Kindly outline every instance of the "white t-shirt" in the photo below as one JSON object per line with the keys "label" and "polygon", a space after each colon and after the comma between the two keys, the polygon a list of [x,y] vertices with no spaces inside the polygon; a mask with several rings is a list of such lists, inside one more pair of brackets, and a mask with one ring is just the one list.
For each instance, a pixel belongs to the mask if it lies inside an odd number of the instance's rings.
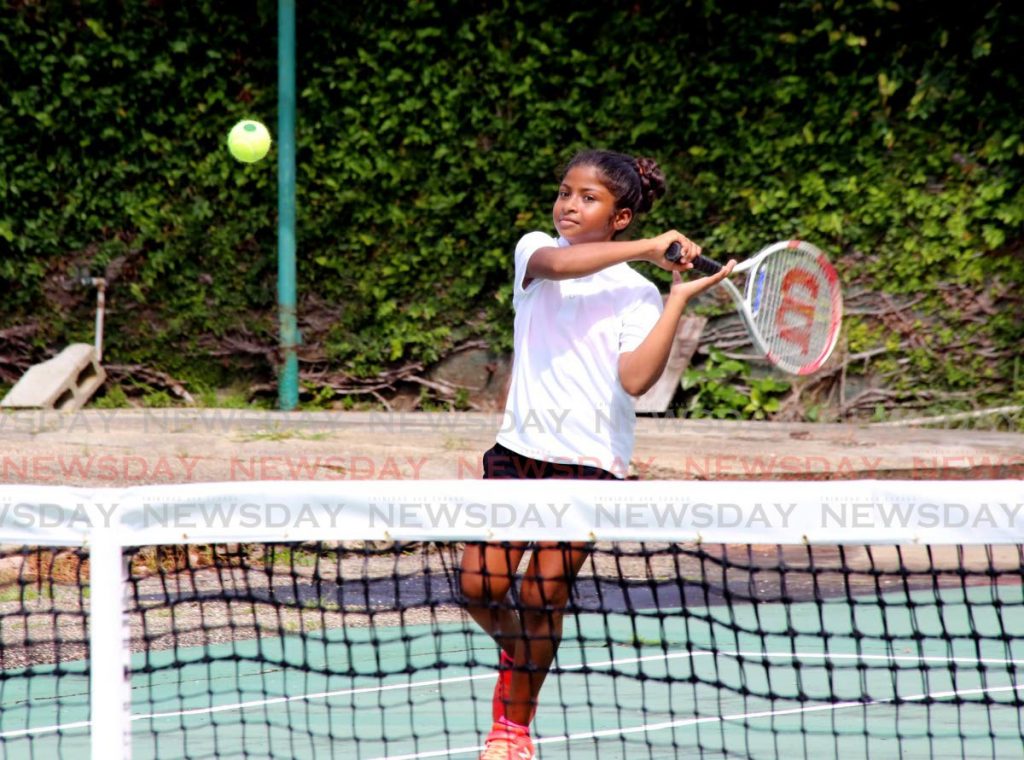
{"label": "white t-shirt", "polygon": [[523,289],[529,259],[540,247],[568,247],[568,241],[538,231],[526,234],[516,245],[514,299],[514,357],[511,388],[497,441],[509,449],[527,457],[544,461],[595,466],[625,478],[633,452],[635,420],[634,399],[622,388],[618,374],[618,355],[636,349],[653,328],[664,306],[657,287],[624,262],[588,276],[564,280],[534,279]]}

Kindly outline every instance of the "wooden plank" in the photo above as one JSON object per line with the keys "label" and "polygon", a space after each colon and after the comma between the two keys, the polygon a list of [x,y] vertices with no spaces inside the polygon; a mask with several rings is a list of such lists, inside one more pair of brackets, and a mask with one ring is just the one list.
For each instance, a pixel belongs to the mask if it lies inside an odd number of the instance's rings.
{"label": "wooden plank", "polygon": [[637,399],[635,408],[637,413],[660,413],[668,409],[679,386],[680,380],[699,344],[700,338],[708,319],[700,316],[685,316],[679,323],[666,368],[661,377],[649,391]]}

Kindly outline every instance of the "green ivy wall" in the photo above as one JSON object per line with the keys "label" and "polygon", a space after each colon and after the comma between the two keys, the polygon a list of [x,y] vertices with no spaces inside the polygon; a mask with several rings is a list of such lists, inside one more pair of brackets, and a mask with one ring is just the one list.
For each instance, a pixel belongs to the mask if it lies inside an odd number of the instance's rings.
{"label": "green ivy wall", "polygon": [[[898,385],[1001,397],[1018,394],[1017,349],[1024,335],[1019,294],[1024,283],[1024,89],[1020,78],[1024,23],[1017,3],[839,2],[423,2],[405,3],[298,3],[298,234],[300,313],[305,366],[367,379],[410,359],[430,365],[465,340],[483,339],[500,352],[510,346],[511,249],[523,231],[547,227],[559,167],[577,147],[600,146],[655,156],[665,167],[671,191],[638,232],[677,226],[715,252],[746,252],[783,236],[807,237],[834,254],[849,293],[887,293],[913,308],[900,316],[918,323],[919,331],[852,311],[845,350],[853,354],[892,344],[872,365]],[[60,287],[72,265],[110,274],[107,361],[148,365],[199,385],[272,379],[276,326],[276,157],[248,167],[231,160],[223,144],[233,122],[249,116],[276,126],[276,3],[3,0],[0,10],[0,329],[27,324],[39,358],[69,339],[91,339],[92,296]],[[979,319],[976,303],[992,305]]]}

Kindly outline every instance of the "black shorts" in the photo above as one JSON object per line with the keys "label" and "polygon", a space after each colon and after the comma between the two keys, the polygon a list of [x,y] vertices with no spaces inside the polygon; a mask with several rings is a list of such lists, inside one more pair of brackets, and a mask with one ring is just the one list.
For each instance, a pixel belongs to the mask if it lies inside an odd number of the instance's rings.
{"label": "black shorts", "polygon": [[583,464],[567,462],[551,462],[529,458],[510,450],[498,442],[483,455],[483,479],[566,479],[589,480],[619,480],[616,476],[601,468]]}

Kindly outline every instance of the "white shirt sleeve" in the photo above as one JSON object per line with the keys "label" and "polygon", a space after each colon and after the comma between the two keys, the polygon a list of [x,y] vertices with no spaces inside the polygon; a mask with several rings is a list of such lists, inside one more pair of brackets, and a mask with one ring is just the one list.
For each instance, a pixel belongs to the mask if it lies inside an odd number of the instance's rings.
{"label": "white shirt sleeve", "polygon": [[638,289],[632,302],[621,314],[621,325],[619,345],[619,353],[634,351],[643,341],[654,327],[663,310],[663,299],[657,288],[653,284],[649,284]]}
{"label": "white shirt sleeve", "polygon": [[544,247],[558,247],[558,240],[550,235],[539,230],[525,234],[518,242],[515,249],[515,272],[514,297],[520,296],[525,292],[522,284],[527,275],[527,268],[529,260],[536,251]]}

